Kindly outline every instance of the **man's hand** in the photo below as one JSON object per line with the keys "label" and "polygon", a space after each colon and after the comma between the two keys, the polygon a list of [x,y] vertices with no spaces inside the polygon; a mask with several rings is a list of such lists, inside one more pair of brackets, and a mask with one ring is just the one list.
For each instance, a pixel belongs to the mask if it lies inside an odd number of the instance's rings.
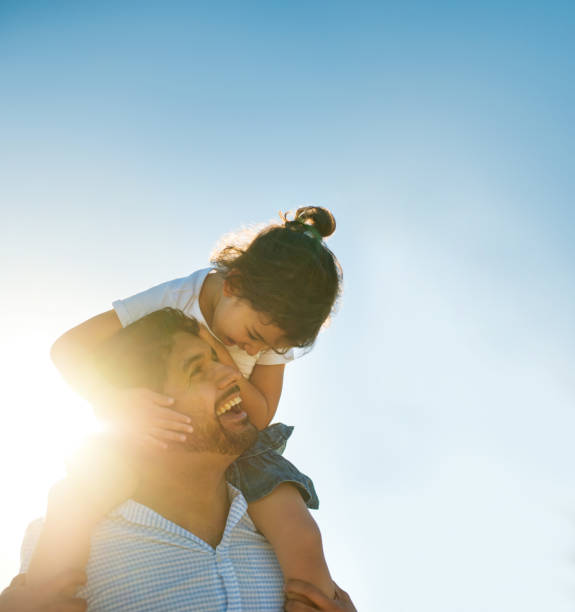
{"label": "man's hand", "polygon": [[112,443],[101,437],[87,441],[68,466],[69,476],[52,486],[49,494],[45,521],[28,569],[27,584],[28,588],[38,588],[50,583],[65,570],[71,568],[84,568],[88,562],[91,536],[96,525],[114,508],[132,496],[138,484],[137,474]]}
{"label": "man's hand", "polygon": [[86,579],[85,573],[77,570],[68,570],[41,586],[31,587],[26,585],[26,577],[23,573],[13,579],[11,583],[0,595],[0,612],[85,612],[87,604],[85,600],[72,597],[78,587],[85,583]]}
{"label": "man's hand", "polygon": [[[308,612],[314,610],[320,610],[324,612],[357,612],[348,594],[335,584],[336,592],[335,599],[330,599],[324,595],[321,591],[311,584],[300,580],[289,580],[284,587],[287,599],[285,606],[286,612]],[[303,603],[305,599],[310,603]]]}

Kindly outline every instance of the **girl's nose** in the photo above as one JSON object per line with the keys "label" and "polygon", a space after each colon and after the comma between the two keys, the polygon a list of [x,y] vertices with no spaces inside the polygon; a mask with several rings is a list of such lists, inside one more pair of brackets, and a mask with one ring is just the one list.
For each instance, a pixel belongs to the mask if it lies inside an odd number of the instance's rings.
{"label": "girl's nose", "polygon": [[251,356],[253,356],[259,352],[258,348],[252,345],[247,345],[244,350]]}

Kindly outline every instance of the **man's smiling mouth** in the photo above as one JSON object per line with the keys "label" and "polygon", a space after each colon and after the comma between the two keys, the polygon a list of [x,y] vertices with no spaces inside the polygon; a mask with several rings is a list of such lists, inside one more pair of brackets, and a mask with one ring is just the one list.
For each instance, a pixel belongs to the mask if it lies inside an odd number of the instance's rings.
{"label": "man's smiling mouth", "polygon": [[238,406],[242,403],[241,397],[238,396],[231,400],[230,400],[221,406],[216,410],[216,416],[220,416],[231,410],[234,406]]}
{"label": "man's smiling mouth", "polygon": [[226,413],[235,408],[235,411],[239,411],[239,407],[242,401],[239,394],[240,390],[238,386],[234,385],[235,386],[231,387],[217,403],[215,411],[216,416],[221,416]]}

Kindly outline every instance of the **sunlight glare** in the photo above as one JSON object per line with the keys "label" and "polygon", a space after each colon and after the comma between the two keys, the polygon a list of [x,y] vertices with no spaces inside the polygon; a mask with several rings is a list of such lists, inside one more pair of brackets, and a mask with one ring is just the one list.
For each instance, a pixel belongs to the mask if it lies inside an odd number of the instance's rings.
{"label": "sunlight glare", "polygon": [[[0,359],[0,369],[6,377],[4,393],[5,421],[0,434],[0,448],[5,490],[11,493],[3,505],[4,520],[13,526],[4,545],[7,549],[18,550],[26,527],[30,521],[44,514],[46,497],[50,486],[65,475],[65,463],[86,436],[100,429],[88,403],[69,388],[51,364],[47,351],[43,350],[38,338],[21,337],[17,338],[4,338],[3,349]],[[2,564],[0,574],[12,574],[19,568]]]}

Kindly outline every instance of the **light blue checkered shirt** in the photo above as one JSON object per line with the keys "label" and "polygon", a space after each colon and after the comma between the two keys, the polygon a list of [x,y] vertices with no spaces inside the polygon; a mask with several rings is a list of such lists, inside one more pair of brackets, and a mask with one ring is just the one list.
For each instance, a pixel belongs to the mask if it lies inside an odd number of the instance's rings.
{"label": "light blue checkered shirt", "polygon": [[[88,582],[78,595],[87,599],[89,612],[106,611],[174,611],[193,610],[247,612],[283,610],[283,577],[275,555],[270,545],[255,528],[247,512],[247,502],[239,491],[228,484],[231,504],[225,530],[221,541],[215,549],[193,534],[150,509],[132,500],[125,502],[108,515],[98,526],[92,537],[91,552],[87,569]],[[42,526],[42,520],[37,520],[28,527],[22,548],[22,571],[26,571]]]}

